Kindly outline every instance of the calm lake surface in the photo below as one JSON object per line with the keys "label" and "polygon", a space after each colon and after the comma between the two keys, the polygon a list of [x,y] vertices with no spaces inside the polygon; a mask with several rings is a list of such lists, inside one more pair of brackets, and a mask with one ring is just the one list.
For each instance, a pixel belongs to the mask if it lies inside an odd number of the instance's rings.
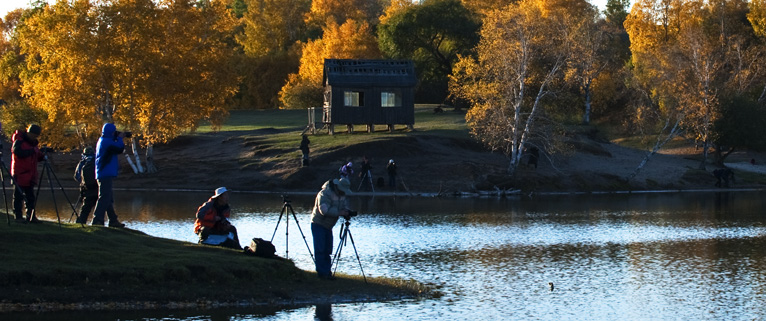
{"label": "calm lake surface", "polygon": [[[365,275],[416,279],[434,286],[444,295],[433,299],[369,303],[215,310],[64,313],[10,316],[19,320],[397,320],[537,319],[542,320],[606,320],[629,319],[717,320],[766,320],[766,192],[730,192],[726,193],[690,193],[545,196],[492,199],[438,199],[432,198],[354,197],[351,202],[361,215],[352,219],[351,230]],[[197,207],[211,195],[205,193],[183,192],[136,192],[116,191],[116,211],[127,226],[160,237],[196,242],[192,219]],[[238,229],[244,246],[254,237],[272,239],[283,203],[280,195],[233,193],[231,199],[233,210],[232,221]],[[286,247],[298,267],[313,271],[313,263],[292,216],[287,224],[282,220],[273,239],[279,255],[285,256]],[[306,240],[311,244],[310,213],[314,195],[292,195],[292,204]],[[344,248],[339,273],[362,274],[350,243]],[[55,219],[56,215],[47,192],[39,207],[44,219]],[[72,212],[59,193],[57,199],[62,219],[68,220]],[[284,227],[290,226],[287,247]],[[337,247],[339,225],[333,230]]]}

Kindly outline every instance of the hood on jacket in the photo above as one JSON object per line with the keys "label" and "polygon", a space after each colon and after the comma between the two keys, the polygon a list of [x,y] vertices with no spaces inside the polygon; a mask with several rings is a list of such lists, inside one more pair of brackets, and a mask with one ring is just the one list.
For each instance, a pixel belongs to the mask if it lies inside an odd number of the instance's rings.
{"label": "hood on jacket", "polygon": [[28,136],[26,131],[20,130],[16,130],[12,136],[12,142],[17,140],[21,140],[26,142],[34,146],[37,146],[38,142],[38,140],[37,139],[33,139]]}
{"label": "hood on jacket", "polygon": [[103,125],[102,130],[102,137],[113,137],[116,130],[116,126],[114,124],[110,123],[107,123]]}

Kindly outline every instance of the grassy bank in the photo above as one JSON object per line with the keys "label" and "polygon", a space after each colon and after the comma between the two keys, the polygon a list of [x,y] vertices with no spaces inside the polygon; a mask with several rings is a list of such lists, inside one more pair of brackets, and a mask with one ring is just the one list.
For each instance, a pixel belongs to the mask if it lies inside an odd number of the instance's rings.
{"label": "grassy bank", "polygon": [[[4,216],[0,216],[0,243],[4,245],[0,255],[0,305],[5,311],[31,309],[47,302],[47,309],[89,308],[130,307],[126,302],[152,302],[153,306],[172,304],[179,306],[178,302],[197,304],[201,302],[232,302],[252,304],[276,304],[294,302],[322,302],[372,300],[418,296],[427,292],[425,287],[415,282],[370,277],[367,284],[358,276],[342,276],[336,281],[318,280],[313,273],[296,268],[291,260],[269,259],[247,256],[238,251],[153,237],[133,230],[63,224],[60,228],[55,222],[28,225],[12,223],[8,226]],[[70,303],[86,303],[77,306]]]}

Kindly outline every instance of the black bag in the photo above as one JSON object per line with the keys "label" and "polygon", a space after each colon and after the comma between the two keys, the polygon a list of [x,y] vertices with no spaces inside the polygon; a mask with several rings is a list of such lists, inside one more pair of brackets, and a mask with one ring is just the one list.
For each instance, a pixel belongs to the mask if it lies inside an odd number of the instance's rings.
{"label": "black bag", "polygon": [[246,247],[245,251],[249,254],[261,257],[271,258],[275,256],[276,249],[273,244],[269,241],[264,240],[260,238],[253,238],[249,247]]}

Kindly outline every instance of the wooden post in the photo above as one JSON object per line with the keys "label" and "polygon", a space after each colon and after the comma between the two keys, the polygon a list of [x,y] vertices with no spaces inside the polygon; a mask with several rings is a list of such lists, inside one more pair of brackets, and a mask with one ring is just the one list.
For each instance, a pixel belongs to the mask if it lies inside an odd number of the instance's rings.
{"label": "wooden post", "polygon": [[352,124],[347,124],[347,131],[350,135],[351,134],[353,133],[353,129],[354,129]]}
{"label": "wooden post", "polygon": [[389,131],[390,132],[394,132],[394,125],[392,124],[388,124],[387,127]]}
{"label": "wooden post", "polygon": [[329,135],[334,135],[334,124],[330,123],[329,125],[328,132]]}
{"label": "wooden post", "polygon": [[367,127],[367,132],[370,133],[374,133],[375,129],[374,130],[375,125],[373,124],[368,124]]}

